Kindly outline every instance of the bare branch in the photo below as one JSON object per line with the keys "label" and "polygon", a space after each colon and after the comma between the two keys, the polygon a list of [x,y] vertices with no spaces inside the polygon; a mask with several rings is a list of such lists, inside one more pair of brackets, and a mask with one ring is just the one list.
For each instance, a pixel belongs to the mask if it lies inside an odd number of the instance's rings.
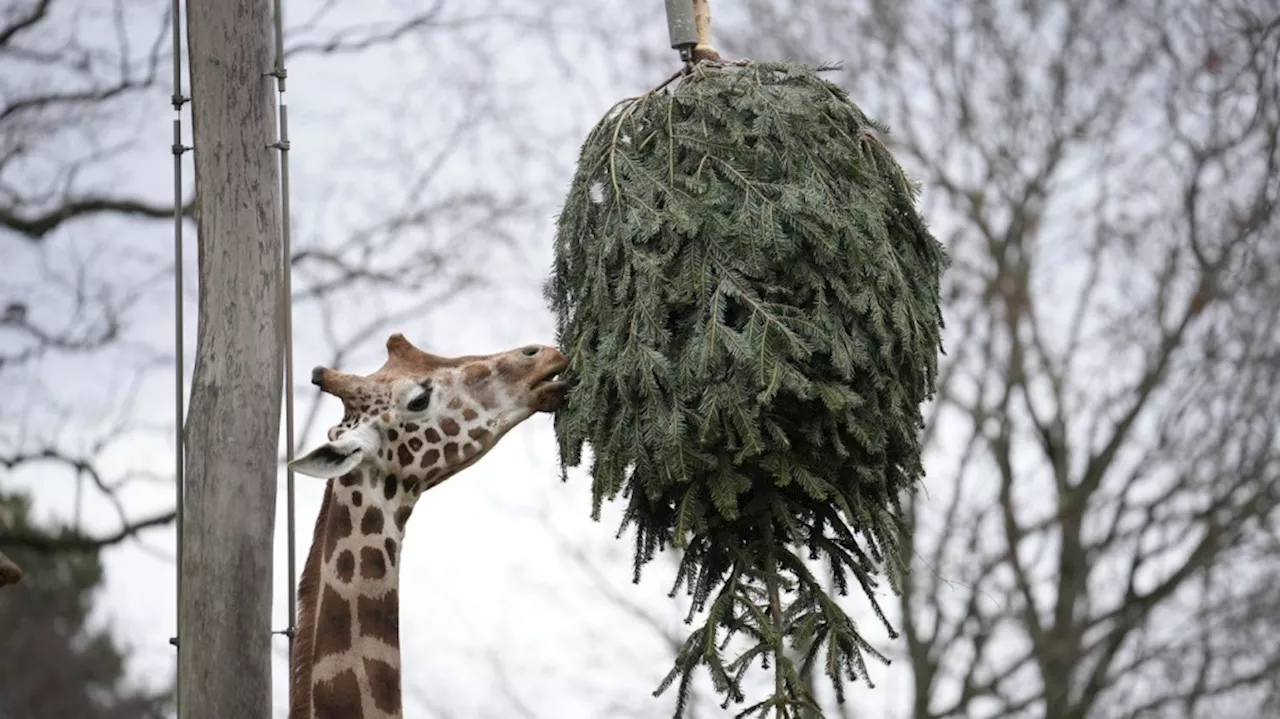
{"label": "bare branch", "polygon": [[[172,205],[154,204],[134,199],[99,197],[81,197],[68,199],[53,209],[38,213],[23,213],[18,207],[0,208],[0,225],[32,241],[39,241],[67,222],[96,215],[109,214],[151,219],[172,219],[174,212]],[[185,217],[193,217],[193,205],[190,201],[181,209]]]}
{"label": "bare branch", "polygon": [[32,530],[9,530],[0,532],[0,547],[22,548],[39,553],[48,554],[69,551],[92,551],[119,544],[138,535],[145,530],[168,525],[175,521],[176,513],[168,510],[139,520],[132,521],[113,532],[101,535],[88,535],[72,531],[65,531],[56,535],[43,533]]}

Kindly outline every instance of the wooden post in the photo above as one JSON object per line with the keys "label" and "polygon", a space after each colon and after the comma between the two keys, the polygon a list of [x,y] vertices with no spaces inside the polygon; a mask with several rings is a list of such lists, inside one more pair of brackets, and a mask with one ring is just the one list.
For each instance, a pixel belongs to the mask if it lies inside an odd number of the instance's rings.
{"label": "wooden post", "polygon": [[273,66],[271,0],[205,0],[188,3],[187,18],[197,217],[199,289],[196,359],[186,431],[186,486],[181,575],[183,584],[179,621],[181,719],[218,719],[271,716],[271,651],[272,567],[282,381],[282,257],[277,156],[268,146],[275,141],[275,92],[269,72]]}

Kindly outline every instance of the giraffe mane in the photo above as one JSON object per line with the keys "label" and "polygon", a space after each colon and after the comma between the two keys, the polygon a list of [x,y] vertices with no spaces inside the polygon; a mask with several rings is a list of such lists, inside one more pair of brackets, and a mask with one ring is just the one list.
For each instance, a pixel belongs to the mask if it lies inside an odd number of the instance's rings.
{"label": "giraffe mane", "polygon": [[334,482],[332,479],[327,482],[314,530],[312,544],[299,581],[297,596],[300,600],[291,659],[293,665],[290,688],[289,719],[307,719],[311,712],[311,686],[313,651],[316,628],[316,614],[319,594],[318,589],[321,571],[321,562]]}

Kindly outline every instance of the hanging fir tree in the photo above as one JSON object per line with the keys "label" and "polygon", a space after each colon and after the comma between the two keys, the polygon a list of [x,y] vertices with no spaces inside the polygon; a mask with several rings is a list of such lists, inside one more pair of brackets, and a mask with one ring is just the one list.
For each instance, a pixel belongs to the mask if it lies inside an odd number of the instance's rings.
{"label": "hanging fir tree", "polygon": [[[677,716],[681,716],[693,670],[704,665],[728,704],[744,704],[740,716],[818,716],[801,674],[825,671],[842,699],[844,680],[866,677],[865,655],[881,658],[823,586],[829,579],[841,595],[856,582],[893,635],[873,596],[879,578],[902,571],[900,497],[921,478],[921,404],[932,394],[940,346],[939,280],[947,257],[916,211],[914,188],[875,133],[881,129],[817,71],[789,62],[695,64],[673,82],[615,106],[588,136],[558,223],[548,297],[558,317],[558,340],[570,358],[570,403],[555,419],[564,465],[579,466],[589,445],[596,518],[605,499],[626,498],[624,526],[635,529],[635,573],[660,550],[675,545],[682,553],[676,585],[694,598],[690,619],[699,619],[659,692],[678,680]],[[747,669],[761,663],[774,675],[774,694],[748,703],[740,683]]]}

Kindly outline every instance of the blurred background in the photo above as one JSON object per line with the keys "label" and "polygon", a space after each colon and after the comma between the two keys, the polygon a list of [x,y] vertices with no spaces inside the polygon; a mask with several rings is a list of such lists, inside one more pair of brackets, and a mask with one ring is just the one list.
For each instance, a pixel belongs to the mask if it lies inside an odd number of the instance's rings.
{"label": "blurred background", "polygon": [[[947,350],[937,399],[927,407],[928,478],[908,503],[913,571],[899,596],[882,590],[900,636],[894,640],[857,604],[876,648],[889,656],[829,717],[1257,718],[1280,716],[1280,12],[1273,0],[724,0],[712,2],[714,43],[726,57],[844,63],[833,76],[868,113],[891,126],[889,145],[924,189],[922,211],[953,257],[944,285]],[[163,0],[0,0],[0,550],[27,569],[23,584],[0,591],[0,719],[136,719],[172,716],[174,602],[172,197],[169,3]],[[554,326],[541,296],[557,214],[584,135],[613,102],[656,85],[678,67],[659,0],[417,2],[409,0],[286,0],[294,244],[295,369],[300,445],[313,445],[340,416],[340,405],[305,382],[316,363],[365,374],[381,364],[384,338],[394,331],[439,354],[480,353],[551,340]],[[669,717],[674,696],[651,697],[685,634],[683,601],[667,597],[673,563],[652,565],[633,586],[629,541],[616,538],[617,512],[591,522],[589,481],[574,471],[561,483],[550,421],[534,418],[464,476],[433,491],[418,505],[403,552],[402,628],[407,716],[440,719]],[[304,557],[323,485],[299,476],[298,561]],[[187,225],[187,372],[194,362],[196,239]],[[283,502],[275,548],[277,629],[287,625]],[[286,640],[274,636],[276,716],[287,709]],[[709,683],[696,687],[689,717],[727,717]]]}

